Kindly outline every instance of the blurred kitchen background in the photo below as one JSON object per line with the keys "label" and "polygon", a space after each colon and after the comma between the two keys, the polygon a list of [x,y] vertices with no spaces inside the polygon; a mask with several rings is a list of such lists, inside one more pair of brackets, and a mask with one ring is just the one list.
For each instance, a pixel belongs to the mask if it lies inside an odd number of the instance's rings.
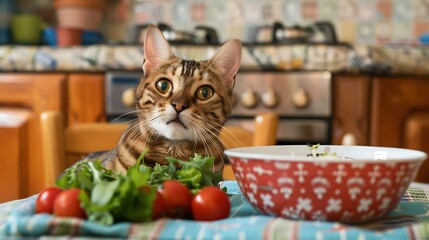
{"label": "blurred kitchen background", "polygon": [[[356,44],[378,45],[383,44],[419,44],[421,37],[429,32],[429,1],[425,0],[275,0],[260,1],[256,0],[219,0],[213,1],[190,0],[106,0],[105,19],[101,30],[107,42],[134,42],[136,26],[160,22],[168,24],[176,30],[186,31],[198,25],[213,27],[218,33],[221,41],[231,38],[238,38],[246,42],[252,41],[256,31],[259,27],[270,25],[278,21],[290,26],[295,25],[307,25],[319,21],[330,21],[334,24],[340,41]],[[41,17],[46,24],[53,25],[57,24],[52,0],[2,0],[0,4],[0,29],[8,28],[12,16],[21,13],[35,14]],[[3,35],[2,42],[7,41]]]}
{"label": "blurred kitchen background", "polygon": [[[135,89],[142,75],[144,29],[150,24],[157,25],[170,42],[176,55],[197,60],[210,58],[224,41],[236,37],[243,42],[242,60],[234,89],[235,104],[228,124],[237,124],[252,131],[254,115],[267,111],[276,112],[280,118],[277,134],[278,144],[303,144],[310,143],[389,146],[419,149],[429,153],[429,24],[429,0],[198,0],[0,0],[0,166],[0,175],[9,181],[0,181],[0,201],[27,196],[38,192],[43,185],[43,177],[40,123],[40,114],[48,110],[61,111],[64,115],[64,122],[67,127],[89,122],[118,122],[129,120],[120,116],[134,110]],[[417,178],[421,181],[429,182],[427,160]]]}

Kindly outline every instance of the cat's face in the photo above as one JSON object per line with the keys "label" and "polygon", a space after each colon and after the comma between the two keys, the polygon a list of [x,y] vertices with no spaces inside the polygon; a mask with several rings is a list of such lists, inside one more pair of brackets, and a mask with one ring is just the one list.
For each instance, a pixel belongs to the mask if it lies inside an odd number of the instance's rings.
{"label": "cat's face", "polygon": [[170,47],[158,29],[154,28],[148,28],[144,50],[145,51],[144,76],[137,90],[137,107],[141,130],[146,131],[154,136],[160,135],[171,140],[208,141],[217,136],[222,126],[228,118],[232,108],[232,90],[240,62],[241,52],[241,45],[239,41],[235,40],[228,42],[209,60],[201,61],[185,60],[174,56]]}

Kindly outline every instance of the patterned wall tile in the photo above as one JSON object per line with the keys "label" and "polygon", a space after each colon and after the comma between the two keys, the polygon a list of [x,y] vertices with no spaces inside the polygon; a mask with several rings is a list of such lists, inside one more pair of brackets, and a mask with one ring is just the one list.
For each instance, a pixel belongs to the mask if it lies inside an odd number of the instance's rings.
{"label": "patterned wall tile", "polygon": [[412,5],[410,1],[408,0],[394,0],[393,5],[393,18],[398,21],[403,20],[405,21],[411,19],[412,17]]}
{"label": "patterned wall tile", "polygon": [[425,19],[427,20],[416,20],[414,23],[414,35],[417,37],[421,35],[427,33],[425,34],[429,33],[429,19]]}
{"label": "patterned wall tile", "polygon": [[357,34],[356,39],[359,43],[366,44],[370,44],[374,42],[375,40],[375,30],[373,22],[369,21],[367,22],[359,22],[359,24],[357,26]]}
{"label": "patterned wall tile", "polygon": [[303,19],[308,20],[316,20],[318,17],[318,2],[315,0],[303,0],[301,3],[301,14]]}
{"label": "patterned wall tile", "polygon": [[160,21],[170,23],[178,30],[190,30],[196,25],[207,25],[216,29],[222,41],[235,37],[247,41],[252,40],[256,31],[262,26],[271,26],[274,21],[281,21],[285,26],[300,25],[307,25],[320,20],[329,20],[334,23],[340,41],[362,44],[409,43],[415,42],[421,34],[429,32],[429,0],[300,0],[217,0],[213,1],[207,0],[139,0],[140,5],[135,8],[135,23]]}
{"label": "patterned wall tile", "polygon": [[323,20],[335,20],[336,18],[337,13],[340,9],[337,8],[337,0],[319,0],[319,2],[318,19]]}
{"label": "patterned wall tile", "polygon": [[389,43],[391,40],[393,35],[393,31],[392,24],[390,20],[385,20],[387,21],[378,21],[375,25],[375,36],[377,43],[383,44],[385,43]]}
{"label": "patterned wall tile", "polygon": [[291,25],[295,24],[302,23],[303,20],[301,16],[301,7],[300,0],[292,0],[288,1],[283,1],[283,7],[282,5],[283,15],[283,19],[287,25]]}
{"label": "patterned wall tile", "polygon": [[191,22],[190,11],[190,6],[188,0],[174,0],[173,3],[172,12],[173,10],[173,26],[178,29],[183,30],[189,30],[189,23]]}
{"label": "patterned wall tile", "polygon": [[356,21],[343,20],[345,21],[336,22],[336,29],[338,33],[338,39],[341,39],[341,41],[352,43],[355,42],[358,38],[358,25]]}
{"label": "patterned wall tile", "polygon": [[357,6],[357,17],[359,20],[360,21],[368,22],[369,21],[373,21],[377,14],[376,7],[376,2],[373,0],[360,0],[356,2]]}
{"label": "patterned wall tile", "polygon": [[415,40],[412,39],[414,35],[413,29],[414,28],[409,26],[413,26],[413,21],[410,19],[395,20],[392,22],[393,26],[393,33],[392,37],[391,42],[398,44],[407,43],[411,43]]}
{"label": "patterned wall tile", "polygon": [[206,21],[208,13],[207,15],[208,8],[211,6],[207,6],[207,3],[203,1],[194,1],[190,3],[191,19],[191,21],[195,22],[199,22]]}
{"label": "patterned wall tile", "polygon": [[357,4],[355,0],[343,0],[338,2],[338,7],[339,11],[337,12],[337,16],[339,20],[356,20],[358,13],[358,9]]}
{"label": "patterned wall tile", "polygon": [[429,0],[409,0],[411,1],[412,13],[414,18],[417,19],[427,19],[429,16]]}
{"label": "patterned wall tile", "polygon": [[390,0],[378,0],[377,3],[377,8],[379,19],[380,20],[391,19],[393,14],[393,8],[392,1]]}
{"label": "patterned wall tile", "polygon": [[229,24],[241,24],[245,25],[245,13],[244,4],[242,0],[234,0],[232,1],[227,1],[225,5],[225,14],[226,22]]}

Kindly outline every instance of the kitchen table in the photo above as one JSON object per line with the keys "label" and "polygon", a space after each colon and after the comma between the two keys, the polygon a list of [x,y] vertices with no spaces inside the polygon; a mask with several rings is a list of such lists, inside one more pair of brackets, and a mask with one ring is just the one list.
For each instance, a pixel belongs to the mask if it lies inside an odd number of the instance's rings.
{"label": "kitchen table", "polygon": [[69,218],[58,218],[45,214],[34,215],[34,204],[37,196],[33,196],[23,199],[0,204],[0,239],[28,239],[40,237],[44,239],[122,239],[126,238],[141,239],[331,239],[414,239],[429,239],[429,184],[412,183],[409,187],[396,208],[384,218],[370,223],[350,225],[334,222],[293,220],[262,215],[247,202],[235,181],[224,181],[220,185],[227,187],[232,207],[229,219],[210,222],[201,222],[188,220],[170,219],[160,219],[152,222],[140,224],[120,223],[108,226],[104,226],[81,220]]}

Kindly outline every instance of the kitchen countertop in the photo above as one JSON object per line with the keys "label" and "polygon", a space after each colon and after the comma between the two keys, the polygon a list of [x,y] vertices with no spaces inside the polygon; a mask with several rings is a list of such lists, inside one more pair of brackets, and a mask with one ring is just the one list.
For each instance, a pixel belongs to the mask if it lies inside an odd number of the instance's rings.
{"label": "kitchen countertop", "polygon": [[[355,46],[351,47],[345,44],[331,45],[314,44],[310,45],[304,44],[294,44],[292,45],[244,45],[242,57],[241,70],[278,70],[282,71],[297,70],[325,70],[333,72],[359,73],[384,72],[396,74],[429,74],[429,46],[385,46],[381,47],[361,46]],[[101,72],[113,70],[141,70],[143,58],[143,47],[139,45],[100,45],[66,47],[34,46],[0,45],[0,72],[28,71],[33,72],[78,71]],[[219,46],[210,45],[206,46],[190,45],[173,45],[173,50],[177,56],[198,60],[211,58]]]}

